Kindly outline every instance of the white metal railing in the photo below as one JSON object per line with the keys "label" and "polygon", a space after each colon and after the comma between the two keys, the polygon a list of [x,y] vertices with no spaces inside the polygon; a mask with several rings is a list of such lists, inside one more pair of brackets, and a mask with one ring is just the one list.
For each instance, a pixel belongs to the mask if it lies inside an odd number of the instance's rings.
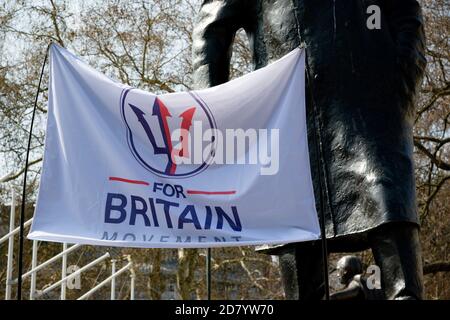
{"label": "white metal railing", "polygon": [[[42,263],[38,265],[38,249],[39,241],[33,240],[32,247],[32,254],[31,269],[22,275],[23,280],[31,276],[30,291],[29,299],[33,300],[46,294],[60,286],[61,292],[60,297],[61,301],[66,299],[67,282],[78,276],[84,271],[109,258],[110,254],[108,252],[72,273],[67,276],[67,262],[68,254],[81,247],[80,243],[69,247],[67,243],[63,243],[63,250],[59,253]],[[11,300],[12,285],[16,285],[19,279],[13,279],[14,236],[19,233],[20,227],[15,228],[15,222],[16,200],[14,189],[12,189],[9,232],[0,238],[0,245],[8,240],[7,266],[6,281],[5,300]],[[128,255],[128,263],[116,272],[116,260],[112,258],[111,263],[112,271],[110,276],[95,286],[79,298],[79,300],[86,299],[109,282],[111,282],[111,301],[116,298],[115,294],[116,278],[126,271],[130,270],[130,300],[134,300],[135,294],[135,275],[130,257]],[[36,287],[37,272],[55,262],[62,258],[62,275],[60,280],[39,292],[37,292]],[[24,223],[24,227],[30,226],[33,220],[33,217]]]}
{"label": "white metal railing", "polygon": [[[80,297],[76,300],[83,300],[89,297],[98,290],[104,286],[111,281],[111,282],[116,279],[115,278],[119,276],[124,272],[132,268],[132,262],[129,262],[129,263],[116,272],[112,274],[107,278],[97,285]],[[130,295],[130,300],[134,300],[134,290],[131,290],[132,293]],[[113,291],[111,291],[111,296],[113,296]]]}
{"label": "white metal railing", "polygon": [[[80,244],[76,244],[59,253],[46,261],[36,266],[22,275],[22,281],[31,275],[32,275],[51,264],[57,261],[62,257],[81,247],[81,245]],[[37,244],[33,249],[33,253],[37,260]],[[17,279],[11,280],[11,284],[15,284],[17,283]],[[33,261],[32,264],[33,266]]]}
{"label": "white metal railing", "polygon": [[[8,240],[14,237],[15,235],[19,233],[20,229],[20,227],[18,227],[13,230],[10,230],[10,232],[2,237],[1,239],[0,237],[0,244],[1,244],[7,240]],[[33,218],[32,218],[28,220],[24,223],[24,228],[25,228],[31,225]],[[14,220],[11,219],[10,221],[12,220],[14,224]]]}
{"label": "white metal railing", "polygon": [[66,281],[70,280],[84,271],[105,260],[110,257],[110,253],[105,253],[105,254],[96,259],[79,269],[67,276],[59,280],[43,290],[36,295],[36,297],[39,297],[44,295],[51,291],[57,287],[62,283]]}

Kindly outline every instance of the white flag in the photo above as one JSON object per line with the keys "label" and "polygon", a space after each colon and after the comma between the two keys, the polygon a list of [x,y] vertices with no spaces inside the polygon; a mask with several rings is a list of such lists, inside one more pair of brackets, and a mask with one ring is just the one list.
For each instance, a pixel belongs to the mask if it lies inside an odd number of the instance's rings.
{"label": "white flag", "polygon": [[34,220],[28,239],[112,246],[160,248],[231,246],[286,243],[319,239],[320,234],[310,172],[305,114],[304,52],[298,48],[271,65],[219,86],[203,90],[157,95],[115,82],[90,67],[65,49],[52,44],[50,51],[50,72],[47,131],[42,175]]}

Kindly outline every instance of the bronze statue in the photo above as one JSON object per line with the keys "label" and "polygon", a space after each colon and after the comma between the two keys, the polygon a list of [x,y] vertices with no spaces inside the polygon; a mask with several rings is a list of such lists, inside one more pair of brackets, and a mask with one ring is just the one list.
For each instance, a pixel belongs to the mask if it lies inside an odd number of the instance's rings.
{"label": "bronze statue", "polygon": [[384,298],[382,291],[375,287],[371,287],[367,284],[367,280],[363,274],[362,262],[357,256],[344,256],[338,261],[337,266],[338,276],[341,284],[345,285],[344,289],[330,295],[330,300],[380,300]]}
{"label": "bronze statue", "polygon": [[[382,273],[382,286],[388,299],[422,299],[422,271],[415,192],[412,131],[414,110],[413,99],[425,68],[423,23],[420,5],[414,0],[395,1],[384,0],[205,0],[201,7],[193,36],[194,81],[197,88],[217,85],[227,81],[234,36],[239,29],[244,29],[250,41],[254,67],[259,68],[283,56],[302,43],[306,45],[308,71],[307,96],[307,112],[309,149],[316,201],[320,199],[319,190],[321,190],[325,207],[325,223],[329,249],[334,252],[355,251],[371,248],[376,262]],[[320,242],[306,242],[270,248],[266,253],[279,255],[285,291],[287,299],[321,299],[324,293]],[[368,5],[377,5],[381,11],[381,29],[367,28]],[[319,159],[314,144],[317,134],[313,124],[315,119],[319,119],[324,165],[319,165]],[[318,112],[313,114],[313,105]]]}

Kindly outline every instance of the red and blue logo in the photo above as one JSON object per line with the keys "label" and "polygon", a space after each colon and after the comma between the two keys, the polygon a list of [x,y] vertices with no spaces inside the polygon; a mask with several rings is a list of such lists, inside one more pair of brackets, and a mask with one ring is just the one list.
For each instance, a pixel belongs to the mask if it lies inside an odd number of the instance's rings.
{"label": "red and blue logo", "polygon": [[[183,163],[178,166],[175,157],[184,158],[190,158],[194,143],[203,143],[202,139],[187,139],[186,132],[191,138],[194,125],[201,128],[200,132],[210,129],[215,130],[216,126],[215,120],[210,110],[204,101],[194,92],[157,96],[155,97],[136,89],[127,89],[122,92],[120,103],[122,117],[127,129],[127,140],[129,148],[135,159],[147,170],[159,176],[175,178],[186,178],[197,174],[206,169],[214,154],[214,147],[210,147],[209,155],[205,159],[198,162]],[[178,145],[173,145],[172,134],[177,129],[181,134],[178,138]],[[149,103],[150,98],[154,101]]]}

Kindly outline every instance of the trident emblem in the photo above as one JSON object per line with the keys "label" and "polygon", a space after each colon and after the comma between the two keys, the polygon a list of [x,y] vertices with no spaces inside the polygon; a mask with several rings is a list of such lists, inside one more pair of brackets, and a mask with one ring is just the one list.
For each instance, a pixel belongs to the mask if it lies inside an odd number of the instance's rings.
{"label": "trident emblem", "polygon": [[170,131],[167,120],[168,117],[172,117],[168,109],[160,99],[156,98],[153,106],[152,115],[158,118],[159,128],[162,134],[164,146],[158,146],[151,128],[144,116],[146,114],[140,109],[132,104],[128,104],[136,115],[138,120],[144,129],[156,155],[161,154],[166,154],[168,158],[168,162],[165,170],[165,174],[172,175],[176,173],[176,164],[172,156],[177,155],[181,157],[189,157],[188,140],[186,136],[192,124],[192,119],[196,109],[195,107],[188,108],[178,117],[182,118],[181,127],[181,135],[180,140],[182,145],[181,149],[173,150]]}

